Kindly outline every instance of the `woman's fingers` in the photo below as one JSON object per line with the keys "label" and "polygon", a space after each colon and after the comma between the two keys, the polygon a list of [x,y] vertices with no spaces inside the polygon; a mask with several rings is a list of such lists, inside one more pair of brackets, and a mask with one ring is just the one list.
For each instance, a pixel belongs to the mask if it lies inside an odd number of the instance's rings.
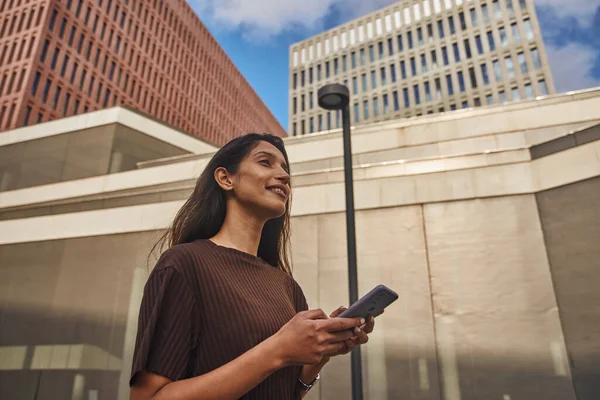
{"label": "woman's fingers", "polygon": [[331,313],[330,316],[332,318],[334,318],[338,316],[344,311],[348,308],[344,306],[340,306],[340,307]]}
{"label": "woman's fingers", "polygon": [[367,320],[366,324],[361,327],[367,334],[371,333],[373,331],[375,323],[375,319],[373,316],[369,316],[367,319]]}

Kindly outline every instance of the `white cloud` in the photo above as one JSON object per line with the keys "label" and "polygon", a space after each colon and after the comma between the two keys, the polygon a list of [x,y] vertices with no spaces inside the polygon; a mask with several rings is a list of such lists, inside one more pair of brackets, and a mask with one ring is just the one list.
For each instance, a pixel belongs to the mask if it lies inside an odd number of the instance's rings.
{"label": "white cloud", "polygon": [[535,0],[534,4],[538,7],[542,7],[546,6],[552,8],[558,17],[573,17],[580,21],[582,24],[586,25],[590,23],[596,11],[600,5],[600,1],[596,0]]}
{"label": "white cloud", "polygon": [[557,92],[563,92],[600,86],[600,80],[592,76],[591,71],[596,55],[595,49],[576,43],[571,43],[566,46],[559,48],[552,46],[547,46],[548,59],[551,67]]}

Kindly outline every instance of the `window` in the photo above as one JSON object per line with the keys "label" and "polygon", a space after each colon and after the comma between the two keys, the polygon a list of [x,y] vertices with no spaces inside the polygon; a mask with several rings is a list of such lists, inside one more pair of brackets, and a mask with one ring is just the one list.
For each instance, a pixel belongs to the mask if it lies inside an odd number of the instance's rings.
{"label": "window", "polygon": [[519,4],[521,9],[526,12],[527,8],[526,0],[519,0]]}
{"label": "window", "polygon": [[67,19],[65,18],[63,18],[59,32],[59,37],[62,39],[64,36],[65,31],[67,23]]}
{"label": "window", "polygon": [[376,97],[374,98],[373,99],[373,116],[376,117],[380,114],[379,113],[378,98]]}
{"label": "window", "polygon": [[396,75],[395,68],[395,64],[391,64],[390,66],[390,70],[391,82],[394,83],[396,82]]}
{"label": "window", "polygon": [[493,6],[495,14],[495,16],[497,19],[501,19],[502,17],[502,13],[499,2],[498,0],[493,0]]}
{"label": "window", "polygon": [[308,96],[309,100],[309,109],[311,109],[311,111],[314,107],[314,96],[312,91],[310,91]]}
{"label": "window", "polygon": [[63,116],[66,116],[68,113],[69,106],[71,95],[70,93],[66,93],[64,102],[63,107]]}
{"label": "window", "polygon": [[468,101],[463,101],[462,104],[462,108],[464,109],[468,108]]}
{"label": "window", "polygon": [[436,78],[435,80],[436,98],[441,100],[442,96],[441,82],[440,78]]}
{"label": "window", "polygon": [[424,73],[428,72],[427,71],[426,55],[421,53],[421,58],[422,72]]}
{"label": "window", "polygon": [[378,48],[379,58],[380,59],[384,58],[384,51],[383,42],[380,41],[378,44]]}
{"label": "window", "polygon": [[389,107],[388,96],[389,95],[385,94],[383,96],[383,114],[386,115],[389,113]]}
{"label": "window", "polygon": [[471,86],[473,89],[477,88],[477,81],[474,67],[470,67],[469,70],[469,74],[471,82]]}
{"label": "window", "polygon": [[485,64],[481,64],[481,72],[483,79],[484,85],[488,85],[489,83],[489,76],[487,66],[487,64],[483,63]]}
{"label": "window", "polygon": [[524,87],[525,87],[525,97],[528,99],[533,99],[534,97],[532,85],[530,83],[526,83]]}
{"label": "window", "polygon": [[419,45],[423,45],[424,41],[423,40],[423,34],[422,29],[423,28],[419,27],[417,29],[417,36]]}
{"label": "window", "polygon": [[459,48],[457,43],[453,43],[453,49],[455,61],[458,62],[460,61],[460,55]]}
{"label": "window", "polygon": [[541,68],[540,60],[539,55],[537,48],[533,48],[531,51],[532,56],[534,64],[534,68],[537,70]]}
{"label": "window", "polygon": [[301,107],[301,112],[304,112],[305,110],[305,95],[303,95],[305,94],[301,95],[301,102],[300,109]]}
{"label": "window", "polygon": [[293,97],[293,101],[292,110],[293,114],[296,114],[297,112],[297,98],[295,97]]}
{"label": "window", "polygon": [[467,59],[470,59],[472,56],[469,40],[470,39],[464,39],[464,43],[465,51]]}
{"label": "window", "polygon": [[318,132],[324,131],[323,130],[323,119],[321,114],[319,114],[318,117]]}
{"label": "window", "polygon": [[446,81],[448,89],[448,93],[449,95],[453,95],[454,93],[452,79],[451,75],[446,75]]}
{"label": "window", "polygon": [[353,69],[356,68],[356,52],[353,51],[351,54],[351,64]]}
{"label": "window", "polygon": [[377,87],[377,78],[375,70],[371,71],[371,87],[372,89],[376,89]]}
{"label": "window", "polygon": [[25,113],[23,125],[25,126],[28,125],[29,120],[32,109],[30,106],[28,106],[26,107],[26,111]]}
{"label": "window", "polygon": [[68,42],[68,45],[71,46],[73,45],[75,35],[76,31],[76,28],[73,26],[71,30]]}
{"label": "window", "polygon": [[409,108],[410,106],[410,102],[408,88],[404,88],[403,90],[404,104],[405,108]]}
{"label": "window", "polygon": [[521,40],[520,35],[519,29],[516,23],[512,23],[511,26],[513,38],[516,43],[520,43]]}
{"label": "window", "polygon": [[57,85],[53,102],[53,109],[57,109],[58,103],[60,97],[61,91],[61,87]]}
{"label": "window", "polygon": [[397,36],[397,41],[399,52],[402,52],[404,49],[403,41],[402,36],[401,34]]}
{"label": "window", "polygon": [[367,92],[367,81],[366,74],[363,73],[361,76],[361,81],[363,92],[363,93]]}
{"label": "window", "polygon": [[[347,72],[347,57],[348,56],[344,55],[342,57],[342,66],[343,72]],[[311,84],[312,82],[312,67],[311,69]]]}
{"label": "window", "polygon": [[400,63],[401,75],[402,79],[406,79],[407,77],[405,61],[403,59]]}
{"label": "window", "polygon": [[361,64],[363,67],[366,63],[365,52],[364,48],[361,48],[360,51]]}
{"label": "window", "polygon": [[314,131],[314,121],[313,117],[310,117],[309,122],[309,133],[313,133]]}
{"label": "window", "polygon": [[338,58],[336,58],[332,61],[334,61],[334,75],[336,75],[337,76],[339,72],[338,62]]}
{"label": "window", "polygon": [[457,76],[459,84],[459,88],[460,92],[464,92],[465,90],[465,86],[463,73],[462,71],[458,71],[457,74]]}
{"label": "window", "polygon": [[507,47],[508,45],[508,41],[505,29],[506,28],[502,27],[500,28],[499,29],[499,33],[502,47]]}
{"label": "window", "polygon": [[509,78],[513,78],[515,77],[515,73],[514,66],[512,59],[510,56],[506,56],[505,59],[505,64],[507,71],[508,76]]}
{"label": "window", "polygon": [[45,40],[40,56],[40,61],[43,62],[45,61],[47,54],[47,53],[49,46],[49,40]]}
{"label": "window", "polygon": [[455,104],[451,104],[450,106],[450,110],[452,110],[452,111],[456,110],[456,106]]}
{"label": "window", "polygon": [[386,72],[385,67],[381,67],[380,69],[381,81],[381,85],[384,86],[387,84],[386,77]]}
{"label": "window", "polygon": [[429,42],[433,42],[433,35],[434,37],[433,30],[433,26],[430,22],[427,26],[427,29]]}
{"label": "window", "polygon": [[62,67],[61,69],[60,76],[63,77],[65,76],[67,67],[69,62],[69,56],[67,55],[65,55],[63,61]]}
{"label": "window", "polygon": [[53,8],[49,23],[49,28],[48,26],[49,31],[52,31],[54,27],[56,21],[57,15],[57,10]]}
{"label": "window", "polygon": [[352,80],[353,94],[358,94],[358,88],[357,77],[353,77]]}
{"label": "window", "polygon": [[441,49],[442,49],[442,53],[444,64],[445,66],[449,65],[449,59],[447,51],[447,49],[444,45]]}
{"label": "window", "polygon": [[539,85],[539,89],[542,96],[544,96],[548,95],[548,89],[545,80],[544,81],[543,79],[538,81]]}
{"label": "window", "polygon": [[512,0],[506,0],[506,4],[509,15],[510,15],[514,14],[514,10]]}
{"label": "window", "polygon": [[455,34],[455,29],[454,20],[453,16],[449,16],[448,19],[448,21],[450,32],[451,35]]}
{"label": "window", "polygon": [[51,62],[51,66],[50,66],[53,71],[56,67],[58,57],[60,49],[56,48],[53,54],[53,56]]}
{"label": "window", "polygon": [[77,115],[79,110],[80,102],[80,100],[78,99],[76,99],[74,105],[74,115]]}
{"label": "window", "polygon": [[492,94],[488,94],[486,97],[486,101],[488,105],[494,104],[493,103],[493,96]]}
{"label": "window", "polygon": [[327,79],[328,78],[330,77],[330,64],[328,60],[325,64],[325,71],[326,69],[325,73]]}
{"label": "window", "polygon": [[518,53],[518,60],[520,67],[520,69],[521,73],[526,74],[528,73],[526,58],[523,52],[519,52],[521,53]]}
{"label": "window", "polygon": [[438,67],[437,62],[437,53],[435,49],[431,51],[432,67],[434,69]]}
{"label": "window", "polygon": [[495,51],[495,48],[496,50],[493,34],[492,30],[487,32],[487,37],[490,49],[490,51]]}
{"label": "window", "polygon": [[392,96],[393,94],[394,110],[397,111],[399,110],[399,104],[398,93],[397,91],[393,91]]}
{"label": "window", "polygon": [[304,87],[305,85],[305,72],[303,69],[301,72],[301,87]]}
{"label": "window", "polygon": [[409,49],[413,49],[413,42],[412,31],[408,31],[410,32],[407,32],[407,37]]}
{"label": "window", "polygon": [[530,19],[525,19],[524,21],[524,25],[526,34],[526,38],[528,41],[533,39],[534,36],[532,27]]}
{"label": "window", "polygon": [[[354,107],[354,122],[357,123],[359,122],[360,118],[359,111],[359,107],[358,103],[355,103],[353,109]],[[328,122],[329,121],[329,113],[328,115]],[[330,125],[330,122],[327,124]]]}
{"label": "window", "polygon": [[414,85],[413,88],[415,100],[416,105],[419,105],[420,103],[420,95],[419,88],[418,84],[416,85]]}
{"label": "window", "polygon": [[317,81],[320,81],[321,79],[321,64],[317,65]]}
{"label": "window", "polygon": [[412,76],[415,76],[416,74],[416,65],[415,58],[413,57],[410,58],[411,68],[411,72]]}
{"label": "window", "polygon": [[483,4],[481,7],[482,12],[485,23],[488,23],[490,19],[489,16],[489,12],[486,4]]}
{"label": "window", "polygon": [[438,29],[440,37],[440,38],[444,38],[445,37],[444,30],[443,22],[442,20],[438,20]]}
{"label": "window", "polygon": [[369,118],[369,111],[368,102],[366,99],[363,103],[363,119],[365,120]]}
{"label": "window", "polygon": [[390,38],[389,37],[387,41],[388,47],[388,55],[391,56],[394,54],[393,47],[393,40]]}
{"label": "window", "polygon": [[40,79],[41,79],[41,75],[40,72],[36,72],[34,78],[32,85],[31,94],[33,96],[35,96],[38,88]]}
{"label": "window", "polygon": [[512,88],[512,93],[513,101],[517,101],[521,100],[521,95],[520,97],[519,89],[517,87],[513,87],[515,88]]}
{"label": "window", "polygon": [[476,35],[475,37],[477,49],[479,55],[483,54],[483,46],[482,42],[481,37],[480,35]]}
{"label": "window", "polygon": [[375,46],[371,45],[369,47],[369,56],[370,62],[374,62],[375,58],[374,51],[374,47]]}
{"label": "window", "polygon": [[494,60],[493,63],[493,65],[495,76],[496,81],[500,82],[501,80],[502,82],[502,72],[499,60]]}
{"label": "window", "polygon": [[425,82],[424,85],[425,94],[426,102],[427,102],[431,101],[430,84],[429,82]]}
{"label": "window", "polygon": [[470,13],[472,25],[475,27],[478,25],[477,18],[477,16],[476,9],[472,8],[474,9],[470,9]]}
{"label": "window", "polygon": [[87,72],[85,69],[82,69],[82,73],[81,75],[79,87],[81,91],[82,90],[84,85]]}
{"label": "window", "polygon": [[466,30],[467,26],[466,25],[466,21],[465,16],[463,11],[462,10],[459,14],[459,20],[461,28],[462,31]]}

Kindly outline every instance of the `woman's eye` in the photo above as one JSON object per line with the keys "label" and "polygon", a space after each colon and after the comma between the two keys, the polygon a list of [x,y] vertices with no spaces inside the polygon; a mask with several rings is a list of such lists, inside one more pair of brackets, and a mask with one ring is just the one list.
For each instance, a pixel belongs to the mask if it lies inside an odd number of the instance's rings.
{"label": "woman's eye", "polygon": [[259,162],[261,163],[269,166],[271,165],[269,160],[265,159],[260,161]]}

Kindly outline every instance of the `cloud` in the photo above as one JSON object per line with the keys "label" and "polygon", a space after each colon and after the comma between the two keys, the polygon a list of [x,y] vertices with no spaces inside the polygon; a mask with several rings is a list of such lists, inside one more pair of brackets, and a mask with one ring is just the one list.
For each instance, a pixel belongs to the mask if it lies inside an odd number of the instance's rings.
{"label": "cloud", "polygon": [[600,7],[600,3],[596,0],[535,0],[536,7],[540,8],[547,7],[552,9],[558,17],[564,18],[567,17],[575,18],[581,23],[585,25],[589,24],[592,20],[596,11]]}
{"label": "cloud", "polygon": [[583,89],[600,86],[600,79],[596,78],[592,76],[592,67],[596,57],[596,53],[593,48],[577,43],[571,43],[563,47],[547,46],[548,59],[552,70],[557,92],[563,92]]}

